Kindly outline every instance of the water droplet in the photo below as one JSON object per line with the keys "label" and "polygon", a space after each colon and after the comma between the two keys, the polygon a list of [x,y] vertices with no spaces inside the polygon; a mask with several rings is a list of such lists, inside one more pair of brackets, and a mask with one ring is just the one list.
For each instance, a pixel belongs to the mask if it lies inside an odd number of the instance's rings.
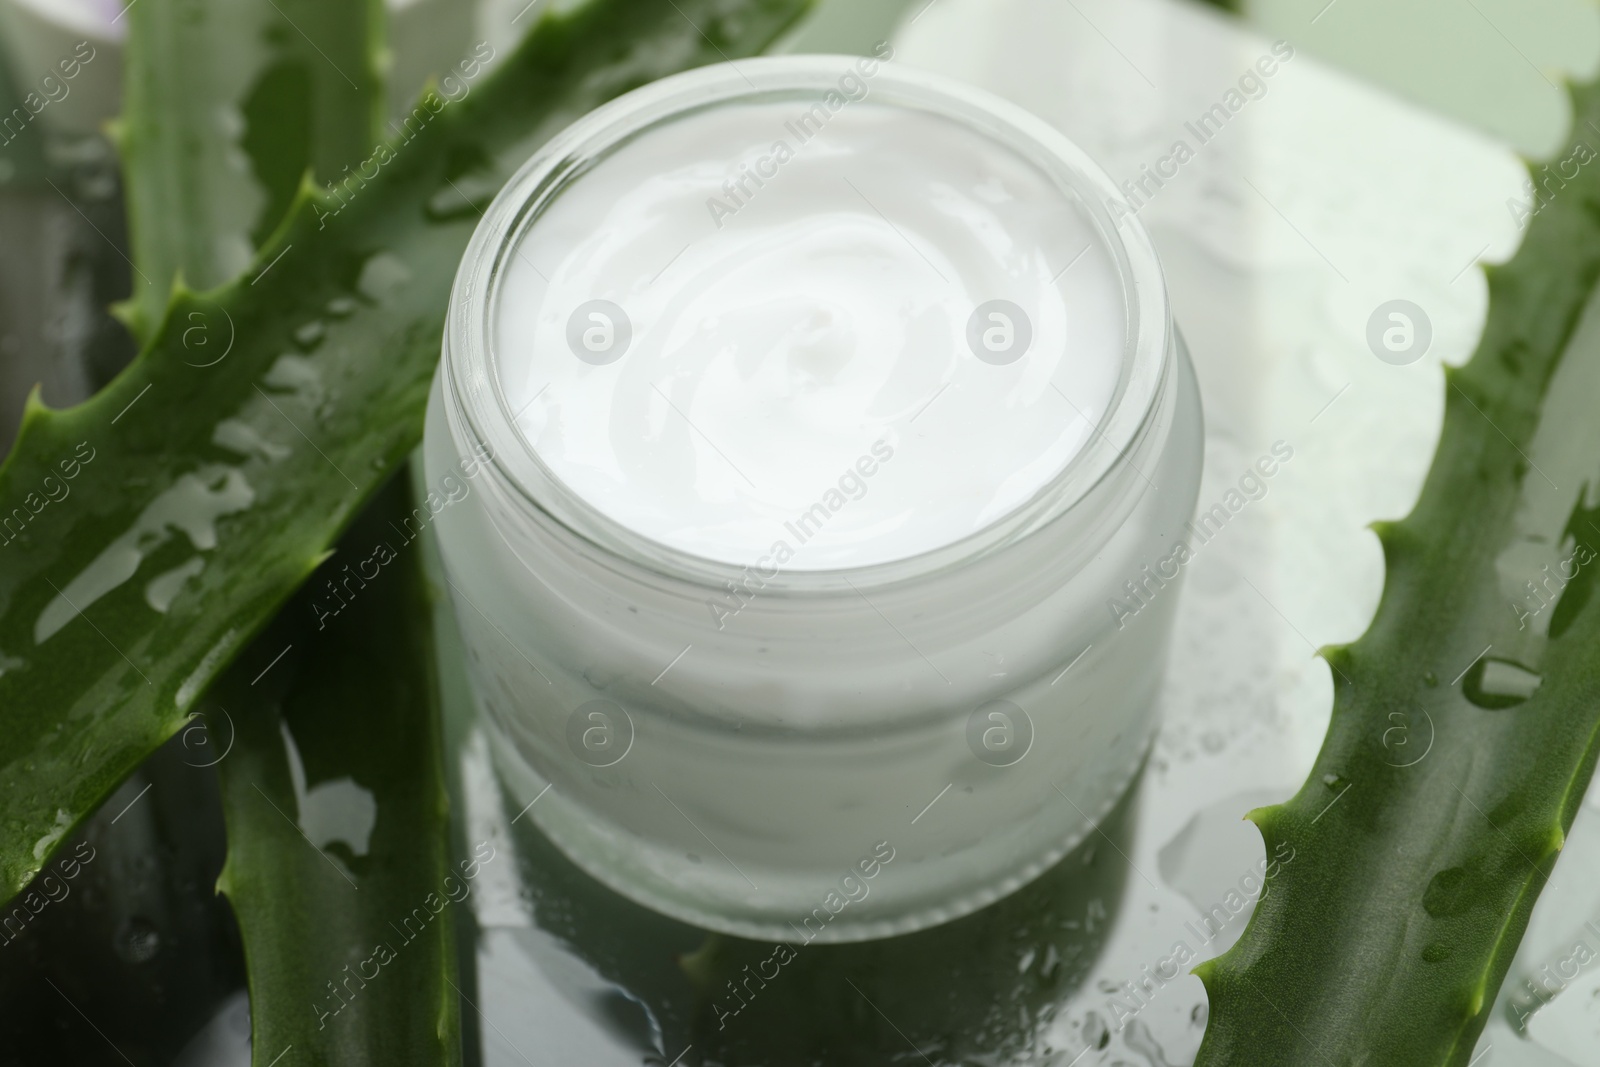
{"label": "water droplet", "polygon": [[372,301],[383,304],[393,301],[413,276],[411,271],[400,257],[391,252],[383,251],[370,256],[363,265],[357,285],[358,291]]}
{"label": "water droplet", "polygon": [[295,340],[303,349],[310,350],[315,348],[323,339],[326,333],[326,324],[319,320],[312,320],[298,327],[293,334]]}
{"label": "water droplet", "polygon": [[148,605],[157,612],[165,614],[190,578],[199,574],[204,566],[204,558],[197,555],[178,567],[171,569],[152,579],[146,584],[145,599]]}
{"label": "water droplet", "polygon": [[1124,1040],[1129,1050],[1143,1055],[1152,1067],[1170,1067],[1170,1062],[1166,1057],[1164,1051],[1147,1025],[1139,1019],[1129,1021],[1124,1031]]}
{"label": "water droplet", "polygon": [[79,192],[87,199],[101,201],[109,199],[115,192],[116,186],[110,174],[97,171],[87,174],[77,182],[77,187]]}
{"label": "water droplet", "polygon": [[1475,664],[1463,678],[1463,692],[1467,699],[1476,706],[1490,710],[1499,710],[1520,705],[1530,698],[1542,683],[1542,677],[1537,673],[1512,661],[1486,656]]}
{"label": "water droplet", "polygon": [[202,551],[217,547],[217,521],[252,506],[256,494],[237,469],[209,464],[178,479],[144,508],[133,527],[111,542],[86,568],[73,577],[35,621],[35,643],[43,643],[101,598],[133,577],[147,555],[168,541],[175,530],[185,533],[196,550]]}
{"label": "water droplet", "polygon": [[333,299],[325,306],[329,315],[336,318],[344,318],[354,313],[358,306],[357,302],[352,297],[342,296]]}
{"label": "water droplet", "polygon": [[325,394],[320,372],[311,360],[291,354],[283,354],[276,359],[262,380],[270,390],[292,392],[311,403],[320,403]]}
{"label": "water droplet", "polygon": [[1423,905],[1426,912],[1437,919],[1461,914],[1472,906],[1473,898],[1470,876],[1464,867],[1452,867],[1441,870],[1434,875],[1424,893]]}
{"label": "water droplet", "polygon": [[[1096,1012],[1090,1010],[1085,1017],[1081,1033],[1083,1040],[1090,1046],[1100,1049],[1106,1048],[1110,1039],[1110,1033],[1105,1023]],[[1102,981],[1101,985],[1104,989],[1109,983]],[[1111,987],[1107,992],[1116,992],[1115,987]]]}
{"label": "water droplet", "polygon": [[1323,776],[1322,780],[1326,787],[1336,792],[1342,789],[1348,784],[1347,780],[1338,774],[1332,773],[1328,773]]}
{"label": "water droplet", "polygon": [[276,462],[286,458],[293,452],[290,448],[268,440],[250,424],[238,419],[228,418],[218,423],[213,431],[212,443],[242,456]]}
{"label": "water droplet", "polygon": [[160,949],[160,936],[154,925],[145,919],[135,916],[125,922],[115,942],[115,947],[119,956],[129,963],[143,963],[153,958]]}
{"label": "water droplet", "polygon": [[1429,671],[1424,674],[1423,678],[1424,684],[1431,688],[1437,687],[1439,679],[1434,671]]}

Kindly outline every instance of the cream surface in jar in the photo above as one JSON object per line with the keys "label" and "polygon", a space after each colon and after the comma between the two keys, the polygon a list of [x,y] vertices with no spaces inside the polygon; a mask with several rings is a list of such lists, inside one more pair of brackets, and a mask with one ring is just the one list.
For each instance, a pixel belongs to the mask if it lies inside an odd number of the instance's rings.
{"label": "cream surface in jar", "polygon": [[[712,929],[789,940],[853,940],[915,929],[980,907],[1035,876],[1078,841],[1123,791],[1144,753],[1175,589],[1144,569],[1170,553],[1192,508],[1199,469],[1199,409],[1147,239],[1134,222],[1117,229],[1102,209],[1106,178],[1047,126],[999,100],[873,59],[806,57],[704,69],[645,88],[585,118],[535,156],[490,209],[462,265],[427,435],[429,480],[487,456],[477,490],[436,520],[481,705],[503,775],[541,829],[590,874],[646,905]],[[1147,592],[1132,616],[1106,609],[1132,580]]]}
{"label": "cream surface in jar", "polygon": [[829,116],[792,101],[710,109],[643,133],[600,162],[549,207],[516,245],[494,307],[496,369],[522,435],[555,478],[611,520],[681,551],[733,564],[811,570],[856,567],[902,559],[960,540],[1029,500],[1075,456],[1113,399],[1126,333],[1118,279],[1089,222],[1040,168],[952,119],[877,103],[868,96]]}

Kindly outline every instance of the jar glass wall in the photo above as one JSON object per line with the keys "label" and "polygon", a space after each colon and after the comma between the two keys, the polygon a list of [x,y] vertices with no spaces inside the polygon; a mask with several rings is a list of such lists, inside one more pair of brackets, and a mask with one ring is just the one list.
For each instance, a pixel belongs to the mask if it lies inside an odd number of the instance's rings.
{"label": "jar glass wall", "polygon": [[[546,146],[513,179],[486,214],[459,271],[425,438],[428,481],[440,494],[436,527],[477,695],[502,776],[530,819],[582,868],[621,893],[673,917],[736,935],[804,942],[856,940],[906,932],[978,909],[1035,877],[1080,841],[1123,793],[1146,752],[1200,471],[1201,429],[1196,384],[1170,317],[1157,259],[1141,226],[1107,213],[1116,191],[1093,163],[1046,124],[993,96],[886,63],[830,56],[742,61],[659,81],[587,116]],[[791,105],[814,115],[833,98],[893,127],[930,117],[1037,173],[1089,239],[1083,252],[1112,282],[1095,314],[1116,326],[1103,402],[1090,419],[1052,378],[1064,422],[1082,423],[1073,451],[1010,504],[953,535],[902,539],[905,551],[784,565],[770,554],[741,563],[727,540],[701,551],[627,501],[580,483],[585,469],[560,464],[521,418],[526,408],[626,365],[582,358],[539,387],[499,325],[534,297],[576,317],[585,309],[530,263],[524,241],[603,180],[605,163],[630,147],[730,109]],[[1020,377],[1054,337],[1041,310],[1034,350],[1013,362],[983,356],[990,306],[961,296],[944,325],[972,336],[972,367]],[[591,292],[611,341],[620,320],[640,347],[663,330],[643,282]],[[914,441],[897,423],[863,446],[853,483],[881,493],[871,475]],[[994,453],[993,440],[950,448],[949,499],[987,468],[957,460]],[[863,203],[908,245],[892,193],[884,208]],[[798,166],[780,178],[798,189],[806,178]],[[634,233],[607,234],[626,253]],[[833,145],[851,144],[840,122]]]}

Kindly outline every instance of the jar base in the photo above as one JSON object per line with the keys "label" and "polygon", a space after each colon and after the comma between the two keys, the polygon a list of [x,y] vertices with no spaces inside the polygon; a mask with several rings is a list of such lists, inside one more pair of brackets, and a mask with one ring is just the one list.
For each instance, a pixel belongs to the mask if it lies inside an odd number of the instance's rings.
{"label": "jar base", "polygon": [[[925,931],[964,918],[1000,902],[1029,886],[1097,834],[1108,815],[1131,796],[1147,764],[1160,724],[1153,725],[1138,743],[1135,758],[1123,762],[1124,770],[1102,786],[1100,802],[1090,809],[1073,808],[1082,818],[1053,845],[995,879],[941,904],[918,907],[895,916],[874,916],[841,894],[837,910],[820,906],[809,913],[799,908],[769,919],[732,917],[708,908],[677,889],[666,872],[648,867],[638,859],[651,850],[643,843],[597,830],[591,812],[566,803],[552,784],[518,756],[516,748],[486,715],[480,718],[498,776],[510,797],[539,800],[525,809],[541,835],[583,873],[619,895],[654,913],[712,932],[748,939],[795,944],[844,944],[893,938]],[[770,883],[776,872],[757,872],[761,881]],[[617,876],[619,871],[636,875],[631,881]],[[892,860],[882,865],[892,871]]]}

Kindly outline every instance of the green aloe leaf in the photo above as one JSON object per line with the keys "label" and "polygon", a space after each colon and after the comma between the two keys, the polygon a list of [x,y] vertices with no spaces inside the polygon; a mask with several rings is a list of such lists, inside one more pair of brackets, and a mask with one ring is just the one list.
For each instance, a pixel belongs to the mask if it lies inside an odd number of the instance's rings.
{"label": "green aloe leaf", "polygon": [[[454,986],[456,947],[449,905],[470,891],[470,883],[448,869],[447,826],[431,628],[418,553],[394,533],[413,515],[403,473],[365,508],[333,557],[209,691],[207,725],[229,746],[219,769],[229,848],[218,886],[229,898],[243,936],[251,997],[253,1057],[265,1066],[291,1050],[304,1063],[454,1064],[461,1062],[460,999]],[[367,155],[375,141],[376,76],[361,94],[329,72],[372,71],[380,24],[356,4],[326,4],[317,19],[293,17],[304,3],[236,2],[189,17],[187,0],[150,0],[135,14],[127,62],[132,106],[122,144],[137,254],[148,275],[220,280],[215,252],[233,233],[223,207],[243,200],[257,178],[277,195],[264,198],[263,219],[280,220],[306,169],[335,176]],[[284,33],[260,35],[277,47],[261,51],[241,142],[253,151],[254,178],[217,164],[239,154],[216,125],[218,85],[241,85],[240,71],[204,62],[172,68],[175,55],[222,56],[255,39],[238,26],[281,22],[316,56],[283,56]],[[352,603],[334,615],[314,602],[340,584]],[[189,206],[167,202],[175,191],[187,191]],[[322,79],[305,72],[312,57]],[[261,164],[285,161],[274,175]]]}
{"label": "green aloe leaf", "polygon": [[1296,858],[1271,880],[1242,939],[1228,953],[1197,968],[1209,993],[1212,1015],[1196,1065],[1292,1064],[1306,1067],[1466,1065],[1594,770],[1600,735],[1600,598],[1593,597],[1600,556],[1600,322],[1594,317],[1600,266],[1600,179],[1590,132],[1600,120],[1600,84],[1573,89],[1576,137],[1556,162],[1535,174],[1539,193],[1525,205],[1534,216],[1518,255],[1507,264],[1488,268],[1489,312],[1481,343],[1468,365],[1446,371],[1445,422],[1433,465],[1410,517],[1378,526],[1388,577],[1374,622],[1357,642],[1324,651],[1334,678],[1335,702],[1328,734],[1308,781],[1289,802],[1250,813],[1271,853],[1291,847]]}
{"label": "green aloe leaf", "polygon": [[202,290],[220,285],[240,273],[286,214],[308,170],[326,185],[360,162],[379,139],[382,120],[382,0],[194,0],[137,4],[128,8],[130,60],[125,78],[125,118],[116,127],[123,160],[136,273],[132,320],[142,334],[161,320],[175,276]]}
{"label": "green aloe leaf", "polygon": [[418,442],[454,270],[477,217],[466,197],[492,190],[550,133],[608,99],[669,72],[759,50],[803,13],[807,0],[595,0],[543,16],[516,52],[499,57],[480,47],[456,73],[455,103],[430,94],[401,135],[331,194],[307,186],[246,276],[204,294],[178,289],[140,357],[105,391],[73,409],[52,412],[33,400],[0,478],[0,728],[7,741],[0,772],[0,892],[9,897],[28,881],[59,841],[145,756],[180,727],[200,694],[318,564],[341,529]]}
{"label": "green aloe leaf", "polygon": [[217,734],[234,725],[234,746],[218,765],[229,838],[228,860],[217,885],[231,900],[243,935],[250,982],[254,1062],[264,1066],[291,1047],[302,1064],[459,1064],[460,1026],[452,911],[468,897],[481,856],[450,865],[431,622],[418,547],[400,533],[413,510],[403,474],[380,493],[341,540],[341,548],[208,695],[207,725]]}

